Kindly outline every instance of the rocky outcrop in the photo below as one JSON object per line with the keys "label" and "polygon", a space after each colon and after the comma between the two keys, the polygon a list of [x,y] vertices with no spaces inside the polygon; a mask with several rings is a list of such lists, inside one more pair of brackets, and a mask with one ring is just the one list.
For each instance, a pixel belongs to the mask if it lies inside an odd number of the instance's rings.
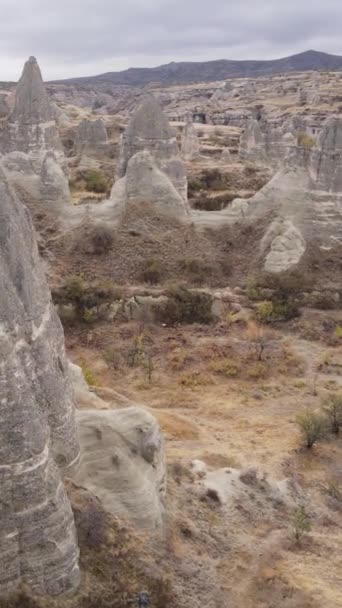
{"label": "rocky outcrop", "polygon": [[1,520],[0,541],[0,594],[5,594],[17,588],[19,584],[25,583],[37,594],[57,595],[75,590],[79,584],[78,549],[72,513],[61,478],[64,473],[71,470],[79,458],[79,447],[76,431],[72,393],[65,353],[62,327],[54,309],[39,257],[33,231],[28,212],[9,187],[1,170],[0,175],[0,426],[0,484],[1,490],[0,513]]}
{"label": "rocky outcrop", "polygon": [[83,119],[77,129],[75,141],[75,151],[79,154],[92,155],[95,153],[100,153],[104,151],[108,148],[108,137],[106,127],[104,121],[100,118],[96,120]]}
{"label": "rocky outcrop", "polygon": [[239,155],[242,160],[249,160],[259,162],[265,162],[266,158],[266,150],[265,152],[266,145],[265,136],[260,126],[260,122],[253,118],[248,120],[247,124],[241,136],[240,142]]}
{"label": "rocky outcrop", "polygon": [[329,193],[342,195],[342,118],[332,116],[328,119],[317,139],[317,144],[316,148],[312,150],[310,165],[313,178],[316,184],[316,188]]}
{"label": "rocky outcrop", "polygon": [[[35,58],[31,57],[26,63],[20,80],[16,88],[14,106],[9,116],[2,134],[0,148],[4,156],[4,167],[7,177],[14,186],[19,188],[27,203],[42,202],[50,203],[49,208],[53,208],[52,204],[57,203],[57,208],[64,203],[69,202],[70,196],[67,177],[64,172],[65,164],[63,151],[56,125],[54,108],[50,102],[46,92],[39,67]],[[47,201],[44,199],[46,188],[50,194]],[[48,182],[44,184],[44,178],[48,174]],[[52,179],[54,188],[49,187]]]}
{"label": "rocky outcrop", "polygon": [[76,482],[92,491],[101,501],[104,507],[115,515],[127,518],[139,528],[154,530],[161,527],[163,517],[166,482],[163,441],[159,427],[154,417],[145,410],[135,407],[122,409],[98,411],[92,410],[81,410],[77,413],[82,454],[79,468],[74,477]]}
{"label": "rocky outcrop", "polygon": [[199,157],[199,143],[196,130],[192,122],[188,121],[185,125],[182,133],[181,150],[182,157],[186,160],[189,161],[193,160]]}
{"label": "rocky outcrop", "polygon": [[[125,177],[115,183],[111,195],[110,202],[103,205],[103,210],[109,213],[110,217],[119,219],[130,206],[135,205],[147,205],[158,214],[185,220],[189,214],[189,209],[187,204],[177,190],[168,175],[161,170],[157,164],[154,158],[148,151],[136,153],[129,161]],[[99,207],[97,216],[102,213]]]}
{"label": "rocky outcrop", "polygon": [[288,130],[288,126],[279,122],[264,119],[258,120],[250,118],[241,136],[240,143],[239,154],[241,159],[267,165],[273,167],[277,167],[283,162],[289,151],[289,149],[297,143],[293,134]]}
{"label": "rocky outcrop", "polygon": [[167,175],[184,201],[187,201],[187,180],[184,167],[180,155],[175,132],[170,126],[168,121],[157,101],[151,96],[146,99],[138,108],[133,115],[125,132],[122,137],[120,149],[120,156],[118,166],[118,178],[125,177],[129,161],[137,152],[148,151],[153,156],[156,163],[160,170]]}

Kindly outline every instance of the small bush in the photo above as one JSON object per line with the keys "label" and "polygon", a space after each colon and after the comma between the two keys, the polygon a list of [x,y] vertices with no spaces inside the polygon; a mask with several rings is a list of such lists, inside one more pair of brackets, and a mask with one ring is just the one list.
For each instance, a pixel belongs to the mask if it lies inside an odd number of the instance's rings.
{"label": "small bush", "polygon": [[85,182],[85,189],[90,192],[101,193],[106,193],[108,185],[106,177],[101,173],[97,171],[88,171],[84,173],[83,178]]}
{"label": "small bush", "polygon": [[187,278],[192,284],[197,285],[202,285],[209,282],[210,277],[214,274],[215,270],[212,265],[200,259],[196,258],[185,258],[179,260],[179,268],[181,272],[185,274]]}
{"label": "small bush", "polygon": [[152,258],[146,260],[141,264],[140,277],[141,280],[152,285],[155,285],[161,282],[164,272],[164,268],[161,262],[157,259]]}
{"label": "small bush", "polygon": [[334,338],[341,339],[342,339],[342,326],[340,325],[339,325],[335,327],[333,334]]}
{"label": "small bush", "polygon": [[308,411],[298,415],[296,421],[299,427],[301,432],[307,448],[310,449],[318,440],[324,436],[325,428],[324,418],[320,415],[313,412]]}
{"label": "small bush", "polygon": [[299,316],[300,312],[298,306],[294,302],[284,301],[265,301],[258,304],[256,308],[256,316],[258,320],[265,323],[269,323],[290,320]]}
{"label": "small bush", "polygon": [[313,148],[315,146],[316,142],[314,138],[310,136],[304,131],[300,131],[297,136],[297,142],[299,146],[309,149]]}
{"label": "small bush", "polygon": [[309,299],[312,306],[320,310],[331,310],[335,308],[336,308],[336,303],[332,294],[324,293],[320,294],[319,294],[313,298]]}
{"label": "small bush", "polygon": [[294,536],[297,542],[300,542],[305,533],[310,532],[311,528],[310,518],[306,511],[304,507],[300,507],[293,512],[292,519],[292,524],[293,528]]}
{"label": "small bush", "polygon": [[200,386],[205,386],[212,383],[210,377],[206,376],[206,375],[199,371],[192,372],[185,372],[180,375],[178,380],[179,384],[187,388],[194,388]]}
{"label": "small bush", "polygon": [[75,315],[78,320],[89,322],[100,317],[100,310],[103,306],[108,307],[114,301],[122,299],[122,293],[111,284],[100,284],[90,285],[85,282],[81,276],[72,276],[68,278],[63,286],[53,291],[53,300],[55,304],[66,305],[72,305],[75,311]]}
{"label": "small bush", "polygon": [[189,198],[190,198],[200,191],[202,188],[202,183],[200,179],[193,177],[195,178],[189,178],[188,183],[188,194]]}
{"label": "small bush", "polygon": [[87,383],[89,387],[95,387],[97,384],[96,378],[91,370],[84,361],[80,361],[80,366],[82,370],[84,378]]}
{"label": "small bush", "polygon": [[228,359],[216,359],[209,362],[208,366],[208,370],[214,373],[216,373],[226,377],[235,377],[240,373],[240,368],[238,364]]}
{"label": "small bush", "polygon": [[168,300],[157,309],[157,316],[161,322],[171,325],[182,324],[188,324],[199,323],[208,324],[213,321],[212,308],[212,297],[206,293],[192,292],[182,287],[176,287],[168,291]]}
{"label": "small bush", "polygon": [[325,484],[322,484],[320,487],[321,492],[325,495],[332,499],[336,505],[342,507],[342,487],[340,483],[337,479],[332,479]]}
{"label": "small bush", "polygon": [[329,421],[329,424],[333,433],[337,435],[342,427],[342,394],[330,394],[324,401],[322,406],[323,410]]}
{"label": "small bush", "polygon": [[96,255],[100,255],[108,252],[112,249],[114,242],[114,238],[112,230],[105,225],[98,225],[93,227],[88,236],[89,241],[90,245],[90,252]]}

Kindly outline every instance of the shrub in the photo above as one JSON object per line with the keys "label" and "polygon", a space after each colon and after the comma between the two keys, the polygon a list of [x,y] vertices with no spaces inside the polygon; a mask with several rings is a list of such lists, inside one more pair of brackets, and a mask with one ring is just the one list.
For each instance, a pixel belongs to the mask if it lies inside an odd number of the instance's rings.
{"label": "shrub", "polygon": [[213,321],[212,308],[212,298],[208,293],[192,292],[183,287],[175,287],[168,291],[168,300],[157,309],[157,316],[161,322],[171,325],[182,324],[188,324],[199,323],[208,324]]}
{"label": "shrub", "polygon": [[217,190],[224,189],[227,185],[223,175],[222,174],[219,169],[205,169],[202,173],[201,177],[204,188],[210,190]]}
{"label": "shrub", "polygon": [[306,511],[304,507],[300,507],[293,512],[292,519],[292,524],[293,528],[294,536],[297,542],[299,542],[305,533],[310,532],[311,528],[310,518]]}
{"label": "shrub", "polygon": [[144,261],[141,265],[140,275],[140,279],[145,282],[154,285],[158,284],[161,280],[164,273],[164,269],[162,263],[157,259],[152,258]]}
{"label": "shrub", "polygon": [[256,308],[256,316],[259,321],[263,322],[268,323],[291,320],[292,319],[298,317],[300,313],[298,307],[295,303],[286,301],[265,301],[258,304]]}
{"label": "shrub", "polygon": [[338,479],[333,479],[329,481],[328,481],[326,485],[322,484],[320,487],[321,492],[330,498],[333,499],[334,503],[338,505],[338,506],[342,506],[342,487]]}
{"label": "shrub", "polygon": [[53,291],[53,299],[56,304],[68,305],[72,304],[75,310],[76,315],[78,319],[88,322],[99,316],[101,306],[109,306],[114,300],[120,300],[122,296],[121,292],[115,289],[113,285],[109,283],[90,285],[85,282],[81,276],[72,276],[68,278],[63,286]]}
{"label": "shrub", "polygon": [[195,193],[199,192],[202,188],[202,184],[201,180],[195,177],[193,178],[189,178],[188,185],[188,195],[190,199]]}
{"label": "shrub", "polygon": [[90,192],[101,193],[106,193],[108,184],[107,185],[107,180],[105,176],[101,173],[97,171],[91,170],[93,171],[88,171],[84,173],[83,177],[85,182],[85,186],[86,190]]}
{"label": "shrub", "polygon": [[97,384],[96,378],[91,370],[86,364],[84,361],[80,361],[80,366],[82,370],[84,378],[88,385],[89,386],[95,387]]}
{"label": "shrub", "polygon": [[335,338],[340,339],[342,339],[342,326],[340,325],[339,325],[335,327],[334,332],[333,334]]}
{"label": "shrub", "polygon": [[216,198],[210,197],[206,194],[202,194],[202,195],[198,197],[193,201],[192,206],[194,209],[204,211],[220,211],[225,206],[222,202]]}
{"label": "shrub", "polygon": [[342,394],[331,394],[323,401],[323,410],[327,417],[331,428],[331,431],[335,434],[339,434],[340,429],[342,426]]}
{"label": "shrub", "polygon": [[297,136],[297,142],[299,146],[304,147],[308,149],[310,149],[315,146],[315,139],[307,134],[305,131],[300,131]]}
{"label": "shrub", "polygon": [[105,225],[98,225],[93,227],[88,236],[90,244],[90,252],[96,255],[100,255],[108,252],[112,249],[114,242],[114,238],[112,230]]}
{"label": "shrub", "polygon": [[212,265],[200,259],[196,258],[185,258],[179,260],[179,268],[181,272],[186,274],[188,279],[192,284],[199,285],[206,283],[213,274],[215,270]]}
{"label": "shrub", "polygon": [[239,374],[240,370],[239,365],[235,362],[228,359],[216,359],[209,362],[208,366],[208,370],[215,373],[222,375],[226,377],[235,377]]}
{"label": "shrub", "polygon": [[266,332],[263,328],[258,326],[255,322],[249,322],[246,333],[246,337],[249,342],[251,342],[256,353],[257,358],[259,362],[262,361],[264,352],[268,345],[271,338],[270,333]]}
{"label": "shrub", "polygon": [[323,437],[325,429],[324,418],[320,415],[313,412],[308,411],[298,415],[296,421],[299,427],[301,432],[307,448],[310,449],[319,439]]}

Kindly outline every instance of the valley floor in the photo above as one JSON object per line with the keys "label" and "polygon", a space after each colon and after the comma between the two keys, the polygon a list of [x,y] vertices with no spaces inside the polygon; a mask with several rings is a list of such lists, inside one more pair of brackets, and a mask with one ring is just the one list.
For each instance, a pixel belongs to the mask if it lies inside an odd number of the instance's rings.
{"label": "valley floor", "polygon": [[[81,365],[93,389],[112,407],[120,407],[133,402],[148,408],[158,419],[166,438],[169,485],[166,509],[166,536],[153,547],[172,582],[173,606],[255,608],[337,608],[342,605],[342,540],[341,497],[335,499],[328,493],[333,483],[341,489],[342,475],[342,445],[340,437],[331,436],[319,442],[310,450],[305,448],[295,420],[299,412],[319,409],[323,396],[342,388],[342,350],[340,346],[329,346],[320,336],[320,328],[327,318],[339,318],[336,312],[305,311],[301,321],[272,329],[260,362],[244,324],[221,323],[209,326],[198,325],[174,328],[138,324],[134,322],[97,325],[92,328],[67,329],[67,349],[72,360]],[[311,529],[298,544],[294,539],[293,522],[295,506],[284,492],[274,494],[272,487],[286,478],[290,479],[299,504],[303,506],[310,519]],[[206,489],[200,477],[191,472],[192,460],[202,460],[218,493]],[[234,475],[241,470],[236,484],[232,482],[225,500],[219,497],[222,473]],[[316,341],[303,338],[303,327],[316,332]],[[152,363],[146,365],[146,352]]]}

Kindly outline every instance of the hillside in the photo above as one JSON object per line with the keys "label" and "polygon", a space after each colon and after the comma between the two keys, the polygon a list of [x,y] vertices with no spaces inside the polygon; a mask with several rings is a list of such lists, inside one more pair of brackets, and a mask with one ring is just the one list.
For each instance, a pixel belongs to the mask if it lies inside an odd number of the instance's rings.
{"label": "hillside", "polygon": [[342,57],[312,50],[276,60],[219,60],[204,62],[174,62],[153,68],[132,68],[119,72],[110,72],[95,76],[69,79],[57,82],[63,82],[89,84],[104,81],[117,85],[143,86],[152,83],[158,83],[167,85],[176,84],[187,84],[200,81],[207,82],[232,78],[259,76],[300,71],[321,70],[342,70]]}

